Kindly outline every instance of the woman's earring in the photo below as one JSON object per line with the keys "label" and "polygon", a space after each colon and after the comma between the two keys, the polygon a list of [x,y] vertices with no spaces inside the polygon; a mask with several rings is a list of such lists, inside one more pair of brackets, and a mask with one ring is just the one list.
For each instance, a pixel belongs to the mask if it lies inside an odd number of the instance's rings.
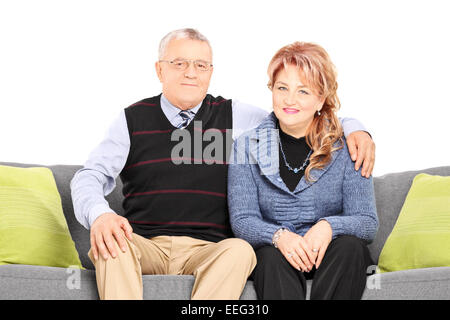
{"label": "woman's earring", "polygon": [[317,112],[319,117],[321,114],[319,109]]}

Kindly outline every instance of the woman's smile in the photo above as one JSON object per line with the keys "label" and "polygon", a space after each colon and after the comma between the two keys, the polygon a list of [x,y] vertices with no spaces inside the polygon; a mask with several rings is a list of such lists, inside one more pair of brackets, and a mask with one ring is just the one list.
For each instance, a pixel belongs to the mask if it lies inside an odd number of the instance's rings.
{"label": "woman's smile", "polygon": [[300,112],[300,110],[293,108],[283,108],[283,111],[288,114],[295,114],[299,112]]}

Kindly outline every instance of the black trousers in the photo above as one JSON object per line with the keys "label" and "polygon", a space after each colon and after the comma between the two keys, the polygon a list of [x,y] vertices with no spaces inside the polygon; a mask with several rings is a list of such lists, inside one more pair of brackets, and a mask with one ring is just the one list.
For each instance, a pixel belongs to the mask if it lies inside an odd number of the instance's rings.
{"label": "black trousers", "polygon": [[345,299],[352,300],[361,299],[366,285],[366,272],[368,267],[373,264],[369,251],[364,241],[354,236],[344,235],[335,238],[329,245],[319,268],[314,268],[309,272],[302,272],[294,269],[278,249],[272,246],[264,246],[256,250],[257,264],[251,276],[253,280],[258,298],[264,300],[304,300],[306,296],[306,280],[313,279],[310,296],[310,300],[335,299]]}

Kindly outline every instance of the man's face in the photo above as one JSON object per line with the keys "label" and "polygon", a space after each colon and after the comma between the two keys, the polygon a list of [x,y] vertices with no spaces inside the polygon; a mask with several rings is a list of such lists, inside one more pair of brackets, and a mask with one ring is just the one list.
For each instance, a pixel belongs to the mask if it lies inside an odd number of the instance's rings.
{"label": "man's face", "polygon": [[[173,104],[182,110],[189,109],[199,104],[206,96],[212,73],[212,67],[207,71],[201,71],[196,68],[192,62],[188,64],[190,65],[184,70],[177,69],[174,65],[167,62],[158,61],[155,65],[159,80],[162,84],[162,90],[165,97]],[[207,43],[202,41],[186,39],[174,39],[169,42],[164,57],[160,60],[169,61],[173,61],[178,59],[196,61],[201,60],[212,64],[212,54],[211,49]]]}

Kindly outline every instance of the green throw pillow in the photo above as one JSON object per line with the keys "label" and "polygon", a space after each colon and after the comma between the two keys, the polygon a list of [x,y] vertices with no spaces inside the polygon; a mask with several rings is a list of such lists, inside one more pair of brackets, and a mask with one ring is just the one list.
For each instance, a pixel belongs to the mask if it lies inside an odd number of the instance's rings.
{"label": "green throw pillow", "polygon": [[389,272],[410,269],[450,266],[450,177],[434,176],[426,174],[418,174],[414,179],[396,223],[383,248],[379,258],[379,264],[380,272]]}
{"label": "green throw pillow", "polygon": [[51,170],[43,167],[21,168],[0,165],[0,265],[7,264],[21,264],[60,267],[75,267],[83,269],[74,243],[71,237],[62,209],[61,199]]}

